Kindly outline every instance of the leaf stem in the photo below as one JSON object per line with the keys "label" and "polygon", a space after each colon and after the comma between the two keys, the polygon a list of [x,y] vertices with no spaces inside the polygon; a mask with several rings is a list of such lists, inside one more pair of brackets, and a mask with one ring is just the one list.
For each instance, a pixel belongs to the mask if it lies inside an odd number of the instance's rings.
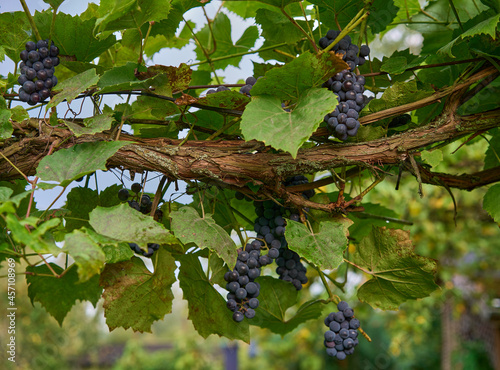
{"label": "leaf stem", "polygon": [[42,39],[35,23],[34,19],[31,14],[25,0],[20,0],[20,2],[26,15],[34,33],[38,41]]}

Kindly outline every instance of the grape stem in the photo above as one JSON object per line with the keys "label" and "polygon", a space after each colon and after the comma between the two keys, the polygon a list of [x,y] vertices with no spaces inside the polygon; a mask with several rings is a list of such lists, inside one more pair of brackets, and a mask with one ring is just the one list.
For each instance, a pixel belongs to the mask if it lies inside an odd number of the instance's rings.
{"label": "grape stem", "polygon": [[313,267],[316,269],[329,296],[331,301],[335,302],[337,305],[340,301],[340,298],[332,292],[327,281],[326,280],[324,273],[316,266]]}
{"label": "grape stem", "polygon": [[25,0],[20,0],[20,2],[26,15],[34,33],[38,41],[42,39],[40,34],[38,30],[34,20],[30,12]]}

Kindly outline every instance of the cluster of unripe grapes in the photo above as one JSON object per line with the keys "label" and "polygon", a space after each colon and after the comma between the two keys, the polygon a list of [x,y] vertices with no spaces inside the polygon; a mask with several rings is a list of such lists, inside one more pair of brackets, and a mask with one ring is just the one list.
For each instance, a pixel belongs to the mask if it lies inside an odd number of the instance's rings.
{"label": "cluster of unripe grapes", "polygon": [[[131,187],[132,195],[127,189],[123,188],[118,191],[118,198],[122,201],[127,201],[129,206],[134,209],[144,214],[150,214],[152,209],[152,201],[149,195],[145,194],[139,195],[142,191],[142,187],[140,183],[133,183]],[[146,251],[139,247],[139,245],[135,243],[128,243],[131,249],[136,253],[142,255],[146,257],[151,257],[155,251],[159,249],[159,244],[155,243],[147,243],[148,250]],[[155,212],[154,219],[157,221],[161,221],[162,216],[163,212],[158,209]],[[133,198],[130,201],[129,198]]]}
{"label": "cluster of unripe grapes", "polygon": [[26,42],[25,49],[20,54],[21,63],[20,64],[20,75],[17,82],[22,86],[19,90],[19,99],[24,102],[30,105],[34,105],[50,97],[50,91],[57,83],[57,79],[54,74],[55,68],[59,63],[59,48],[52,43],[49,48],[48,40],[40,40],[36,43],[32,41]]}
{"label": "cluster of unripe grapes", "polygon": [[[345,61],[350,68],[337,73],[322,85],[327,88],[337,95],[339,103],[334,111],[325,116],[324,120],[330,133],[343,141],[349,137],[355,136],[360,126],[359,117],[359,113],[365,105],[367,98],[363,95],[365,82],[364,76],[357,76],[354,71],[357,66],[364,64],[370,52],[369,46],[365,45],[359,47],[351,42],[350,36],[346,36],[333,46],[332,50]],[[334,30],[329,30],[326,35],[319,40],[320,47],[325,48],[329,46],[341,32]]]}
{"label": "cluster of unripe grapes", "polygon": [[354,318],[354,310],[350,308],[347,302],[343,301],[340,301],[337,306],[338,312],[331,312],[324,320],[325,325],[329,328],[324,335],[324,346],[325,344],[327,354],[340,360],[344,360],[346,356],[353,353],[355,348],[358,344],[358,328],[360,327],[360,323],[358,319]]}

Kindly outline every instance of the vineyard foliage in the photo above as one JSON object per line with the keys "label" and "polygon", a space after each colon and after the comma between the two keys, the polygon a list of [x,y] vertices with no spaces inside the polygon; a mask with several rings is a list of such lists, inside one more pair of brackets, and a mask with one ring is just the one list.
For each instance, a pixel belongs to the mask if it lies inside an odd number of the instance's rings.
{"label": "vineyard foliage", "polygon": [[[323,313],[331,302],[339,303],[345,283],[335,272],[342,265],[364,277],[357,289],[358,300],[383,310],[397,310],[404,302],[423,298],[440,289],[436,277],[440,261],[415,253],[411,220],[404,220],[395,205],[394,210],[363,199],[379,185],[408,171],[422,190],[422,183],[442,187],[450,193],[488,187],[483,204],[492,222],[500,224],[500,135],[499,81],[500,61],[499,29],[500,3],[495,0],[431,0],[423,8],[417,0],[309,0],[212,1],[186,0],[103,0],[75,16],[58,11],[62,0],[44,0],[51,8],[42,12],[0,13],[0,60],[11,59],[16,65],[0,83],[0,257],[17,261],[17,272],[26,276],[31,303],[39,302],[61,325],[76,301],[103,302],[107,326],[150,333],[152,324],[172,311],[172,285],[178,280],[195,329],[204,339],[212,334],[249,342],[251,324],[284,335],[308,320],[324,320]],[[256,211],[261,201],[270,210],[273,204],[299,217],[287,220],[283,238],[308,269],[304,291],[317,281],[325,285],[325,295],[309,300],[288,281],[278,278],[274,267],[261,269],[259,305],[254,318],[235,323],[225,304],[226,273],[235,269],[239,249],[255,239],[254,224],[262,218]],[[321,49],[318,40],[331,29],[340,30],[359,46],[373,42],[401,23],[423,35],[423,45],[418,55],[402,49],[380,59],[371,57],[355,72],[365,77],[368,103],[360,113],[358,134],[343,141],[330,135],[323,118],[338,106],[337,96],[323,86],[329,78],[348,67],[339,54]],[[58,47],[60,64],[54,68],[58,81],[46,102],[31,106],[19,101],[20,54],[28,41],[51,40]],[[454,161],[446,146],[458,141],[462,152],[476,142],[484,146],[484,163],[464,168],[460,174],[435,171],[442,161]],[[189,57],[180,65],[154,65],[155,54],[194,45],[195,59]],[[38,209],[33,194],[58,187],[65,205]],[[224,84],[224,73],[240,66],[243,56],[253,58],[253,71],[242,70],[238,83]],[[201,24],[190,19],[192,9],[202,9],[208,3],[217,4],[218,10]],[[183,204],[164,194],[183,183],[191,203]],[[96,184],[100,171],[111,171],[117,175],[116,184]],[[239,92],[249,75],[257,79],[249,95]],[[304,174],[309,181],[285,187],[288,178]],[[153,179],[159,179],[156,192],[145,193],[143,187]],[[112,107],[102,101],[109,95],[123,99]],[[251,25],[234,36],[242,17]],[[92,105],[87,117],[79,112],[84,103]],[[230,89],[208,94],[206,90],[224,85]],[[155,243],[160,245],[149,258],[143,257]],[[131,193],[121,201],[119,189],[128,189]],[[272,246],[263,241],[263,255]],[[140,191],[131,189],[132,183],[140,183]],[[301,195],[314,189],[312,198]]]}

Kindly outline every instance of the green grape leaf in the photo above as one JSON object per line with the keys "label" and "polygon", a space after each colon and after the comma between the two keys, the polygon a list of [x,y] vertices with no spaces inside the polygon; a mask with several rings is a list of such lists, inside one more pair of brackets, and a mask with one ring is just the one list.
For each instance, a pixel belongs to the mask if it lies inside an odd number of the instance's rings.
{"label": "green grape leaf", "polygon": [[102,207],[110,207],[115,206],[121,204],[121,202],[119,198],[118,199],[118,194],[119,190],[123,187],[120,183],[120,185],[116,184],[113,184],[100,192],[99,195],[99,205]]}
{"label": "green grape leaf", "polygon": [[65,100],[67,100],[69,103],[81,93],[91,86],[96,84],[99,78],[96,74],[95,69],[90,69],[86,71],[62,82],[55,87],[54,86],[54,91],[59,91],[59,93],[54,96],[46,106],[46,110],[56,106]]}
{"label": "green grape leaf", "polygon": [[97,233],[90,229],[84,229],[90,239],[94,242],[100,245],[105,255],[105,262],[110,264],[130,260],[134,254],[130,247],[128,243],[122,242],[116,240],[102,235]]}
{"label": "green grape leaf", "polygon": [[301,256],[321,269],[327,269],[331,270],[336,268],[343,262],[343,252],[348,245],[347,235],[348,233],[347,229],[353,222],[348,219],[340,219],[337,221],[324,221],[319,224],[319,232],[311,232],[305,224],[289,220],[286,227],[285,235],[289,248],[297,253]]}
{"label": "green grape leaf", "polygon": [[421,158],[427,163],[433,167],[435,167],[439,165],[439,163],[441,163],[443,159],[443,154],[442,150],[438,149],[435,149],[431,151],[422,151],[421,154]]}
{"label": "green grape leaf", "polygon": [[[39,302],[47,311],[51,315],[56,319],[61,326],[65,317],[77,300],[84,301],[90,301],[95,308],[100,298],[102,290],[98,283],[99,282],[98,275],[84,282],[80,282],[76,265],[69,267],[69,270],[60,278],[51,277],[52,272],[46,264],[38,266],[28,266],[26,271],[33,274],[25,276],[28,286],[28,295],[32,303]],[[60,275],[64,269],[53,263],[48,263],[54,272]]]}
{"label": "green grape leaf", "polygon": [[[195,34],[199,43],[195,50],[198,60],[205,60],[206,57],[200,45],[206,50],[212,50],[214,38],[218,47],[209,55],[212,60],[219,57],[226,57],[229,55],[246,52],[252,48],[259,36],[259,32],[256,26],[247,27],[239,40],[234,43],[231,36],[231,22],[226,14],[220,12],[213,21],[210,28],[208,24]],[[215,69],[223,69],[230,65],[238,66],[242,57],[242,55],[212,62]],[[199,67],[207,69],[209,66],[200,65]]]}
{"label": "green grape leaf", "polygon": [[124,203],[113,207],[97,207],[89,214],[89,222],[96,232],[110,238],[126,242],[133,242],[145,249],[148,243],[171,244],[177,244],[177,239],[161,224],[157,222],[151,217],[132,209],[128,204]]}
{"label": "green grape leaf", "polygon": [[500,166],[500,128],[496,128],[489,131],[492,136],[489,140],[488,147],[485,153],[484,166],[484,170]]}
{"label": "green grape leaf", "polygon": [[307,321],[318,318],[321,314],[323,306],[327,301],[319,300],[308,301],[301,306],[290,319],[286,313],[288,309],[296,304],[297,300],[298,292],[292,284],[288,282],[270,277],[266,276],[257,278],[257,280],[261,286],[259,298],[259,306],[256,310],[256,316],[249,322],[253,325],[268,329],[273,332],[283,336],[297,328],[301,324]]}
{"label": "green grape leaf", "polygon": [[237,324],[232,318],[232,312],[226,306],[225,300],[209,282],[197,256],[192,254],[178,255],[178,260],[181,262],[179,276],[179,280],[180,286],[183,291],[183,297],[188,303],[189,313],[188,317],[197,331],[203,338],[207,338],[210,334],[216,334],[231,339],[238,339],[250,343],[249,327],[247,319]]}
{"label": "green grape leaf", "polygon": [[392,23],[398,12],[399,8],[395,6],[393,0],[374,0],[371,4],[369,10],[370,14],[367,20],[367,25],[371,30],[373,34],[379,33],[385,30],[388,25]]}
{"label": "green grape leaf", "polygon": [[12,116],[11,118],[13,121],[20,122],[24,120],[29,118],[29,114],[24,107],[20,106],[16,106],[11,109]]}
{"label": "green grape leaf", "polygon": [[[61,12],[57,12],[52,40],[58,47],[62,55],[74,56],[78,62],[91,62],[98,57],[116,43],[116,38],[113,34],[106,37],[97,38],[94,34],[94,30],[96,19],[92,18],[83,21],[79,16],[72,16]],[[52,19],[52,11],[46,11],[42,12],[35,12],[34,20],[43,39],[49,39],[50,35]]]}
{"label": "green grape leaf", "polygon": [[262,3],[270,5],[275,7],[284,8],[288,5],[296,2],[300,2],[302,0],[256,0]]}
{"label": "green grape leaf", "polygon": [[360,301],[365,302],[374,307],[386,310],[397,310],[402,303],[408,300],[414,300],[428,296],[435,290],[439,288],[434,281],[434,275],[437,271],[437,265],[435,260],[415,254],[413,245],[409,237],[409,232],[398,229],[390,229],[374,227],[369,235],[362,239],[355,253],[351,253],[351,262],[363,271],[373,277],[358,288],[357,295]]}
{"label": "green grape leaf", "polygon": [[99,284],[105,289],[103,293],[106,322],[111,331],[118,327],[126,329],[131,328],[135,331],[144,332],[151,332],[151,326],[155,321],[160,320],[167,314],[172,312],[172,302],[174,297],[171,288],[176,279],[175,274],[176,267],[174,257],[164,249],[161,248],[153,254],[154,273],[151,273],[140,258],[134,257],[130,260],[113,264],[107,264],[101,275]]}
{"label": "green grape leaf", "polygon": [[158,75],[164,74],[167,78],[167,81],[161,81],[161,84],[152,84],[155,88],[155,93],[172,97],[173,92],[178,92],[187,89],[190,85],[192,73],[193,72],[187,64],[181,63],[179,67],[156,65],[148,67],[146,72],[139,72],[136,77],[141,80],[152,78]]}
{"label": "green grape leaf", "polygon": [[260,95],[270,95],[283,100],[296,100],[307,91],[312,88],[319,87],[336,71],[348,68],[345,62],[333,55],[324,53],[319,56],[307,52],[302,54],[291,62],[285,65],[274,68],[268,71],[263,78],[259,79],[252,89],[252,97]]}
{"label": "green grape leaf", "polygon": [[[494,39],[496,38],[497,26],[500,19],[500,14],[496,14],[478,23],[471,27],[466,31],[456,38],[438,50],[438,53],[449,55],[451,57],[455,57],[452,52],[453,46],[460,40],[473,37],[477,35],[485,34],[490,36]],[[484,18],[484,14],[482,13],[475,18],[479,21]],[[470,22],[474,22],[473,18]]]}
{"label": "green grape leaf", "polygon": [[483,200],[483,208],[488,212],[495,222],[500,224],[500,184],[497,184],[490,187],[486,193]]}
{"label": "green grape leaf", "polygon": [[243,111],[246,105],[250,102],[250,98],[238,92],[234,91],[221,91],[216,93],[207,95],[197,101],[198,104],[210,106],[221,107],[228,109],[238,110]]}
{"label": "green grape leaf", "polygon": [[372,100],[365,109],[369,109],[369,111],[373,113],[394,107],[410,103],[424,98],[433,94],[434,92],[430,87],[426,88],[418,87],[415,79],[407,82],[397,82],[387,89],[379,99]]}
{"label": "green grape leaf", "polygon": [[[361,0],[331,1],[332,0],[310,0],[312,4],[318,5],[319,13],[322,24],[332,29],[338,30],[338,24],[343,29],[351,22],[358,12],[365,6],[365,2]],[[375,0],[370,2],[371,6],[367,9],[370,13],[366,23],[374,34],[384,31],[397,15],[399,8],[394,5],[394,1],[390,0]]]}
{"label": "green grape leaf", "polygon": [[83,119],[83,127],[71,121],[63,120],[64,123],[71,131],[77,137],[84,135],[91,135],[107,130],[109,130],[114,119],[111,114],[101,114],[90,117]]}
{"label": "green grape leaf", "polygon": [[16,63],[18,63],[20,58],[19,57],[20,52],[25,49],[26,42],[31,40],[31,33],[26,31],[31,29],[31,27],[25,13],[22,10],[17,12],[2,12],[0,15],[0,45],[2,45],[5,53],[10,59]]}
{"label": "green grape leaf", "polygon": [[79,187],[75,187],[68,193],[65,208],[69,211],[65,218],[65,227],[68,232],[84,227],[89,227],[88,218],[89,220],[89,214],[99,203],[99,197],[97,191],[87,188]]}
{"label": "green grape leaf", "polygon": [[138,67],[137,63],[127,62],[125,65],[113,68],[105,72],[101,77],[97,83],[97,85],[100,89],[98,93],[103,93],[115,91],[131,90],[135,90],[139,89],[146,90],[151,86],[160,83],[168,83],[168,77],[163,72],[145,80],[141,80],[136,77],[135,72]]}
{"label": "green grape leaf", "polygon": [[385,207],[379,204],[368,203],[363,202],[364,212],[353,212],[348,215],[354,222],[349,228],[349,238],[359,242],[361,240],[366,236],[370,234],[373,226],[393,228],[402,228],[403,225],[395,222],[388,221],[383,217],[389,218],[398,219],[399,215],[391,209]]}
{"label": "green grape leaf", "polygon": [[65,1],[63,0],[42,0],[47,4],[48,4],[53,8],[51,9],[56,9]]}
{"label": "green grape leaf", "polygon": [[[290,21],[283,13],[265,9],[258,9],[255,19],[256,23],[261,25],[262,31],[262,35],[267,41],[275,44],[282,43],[294,44],[303,38],[304,34],[293,24]],[[296,21],[303,29],[307,29],[307,24],[305,21],[297,20]],[[314,25],[310,22],[310,28]]]}
{"label": "green grape leaf", "polygon": [[128,0],[124,1],[108,0],[101,0],[98,10],[100,18],[97,20],[96,25],[100,32],[105,31],[114,31],[133,28],[136,29],[146,22],[159,21],[167,18],[170,10],[171,2],[152,0]]}
{"label": "green grape leaf", "polygon": [[12,115],[12,113],[10,109],[8,109],[5,99],[1,96],[0,97],[0,139],[6,139],[10,138],[13,132],[13,127],[10,121],[10,119]]}
{"label": "green grape leaf", "polygon": [[251,102],[247,106],[242,116],[241,129],[246,141],[254,139],[262,141],[276,149],[280,149],[288,152],[295,158],[299,149],[319,126],[326,114],[333,111],[337,104],[337,98],[330,91],[320,88],[312,88],[302,93],[295,106],[290,112],[284,110],[278,97],[270,95],[264,95],[253,97]]}
{"label": "green grape leaf", "polygon": [[200,217],[197,211],[193,207],[185,206],[170,214],[171,220],[171,229],[176,237],[184,244],[190,243],[194,243],[201,249],[208,248],[216,253],[231,267],[235,265],[237,256],[237,251],[236,244],[223,228],[216,224],[214,220],[210,214],[205,214],[204,217]]}
{"label": "green grape leaf", "polygon": [[40,162],[37,169],[37,176],[44,181],[56,181],[62,186],[67,186],[73,181],[83,176],[94,172],[97,170],[106,170],[106,161],[121,148],[126,145],[130,144],[130,142],[102,142],[93,142],[78,144],[66,149],[62,149],[49,156],[45,156]]}
{"label": "green grape leaf", "polygon": [[243,18],[247,19],[248,18],[256,18],[256,12],[260,9],[273,9],[273,6],[268,5],[260,2],[249,0],[251,1],[233,0],[228,0],[224,2],[224,7]]}
{"label": "green grape leaf", "polygon": [[406,58],[402,56],[397,56],[399,57],[393,57],[386,60],[382,63],[380,70],[391,74],[400,74],[404,72],[406,70],[407,66],[407,60]]}
{"label": "green grape leaf", "polygon": [[89,238],[87,233],[75,229],[73,232],[65,235],[64,242],[65,240],[63,251],[70,255],[75,261],[75,262],[78,267],[78,274],[80,282],[88,281],[93,275],[100,273],[101,268],[104,266],[105,259],[105,255],[99,245]]}
{"label": "green grape leaf", "polygon": [[221,287],[225,287],[226,283],[224,279],[224,274],[229,270],[227,266],[221,258],[215,253],[210,253],[208,258],[209,262],[209,266],[211,274],[209,280],[212,285],[217,284]]}
{"label": "green grape leaf", "polygon": [[[51,229],[57,227],[61,220],[57,218],[51,219],[37,226],[38,219],[35,217],[30,217],[20,220],[13,214],[7,214],[5,218],[7,227],[11,232],[11,236],[13,240],[30,248],[37,253],[45,253],[57,256],[61,251],[49,237],[50,236],[45,234]],[[30,230],[26,229],[26,226],[30,226]]]}

